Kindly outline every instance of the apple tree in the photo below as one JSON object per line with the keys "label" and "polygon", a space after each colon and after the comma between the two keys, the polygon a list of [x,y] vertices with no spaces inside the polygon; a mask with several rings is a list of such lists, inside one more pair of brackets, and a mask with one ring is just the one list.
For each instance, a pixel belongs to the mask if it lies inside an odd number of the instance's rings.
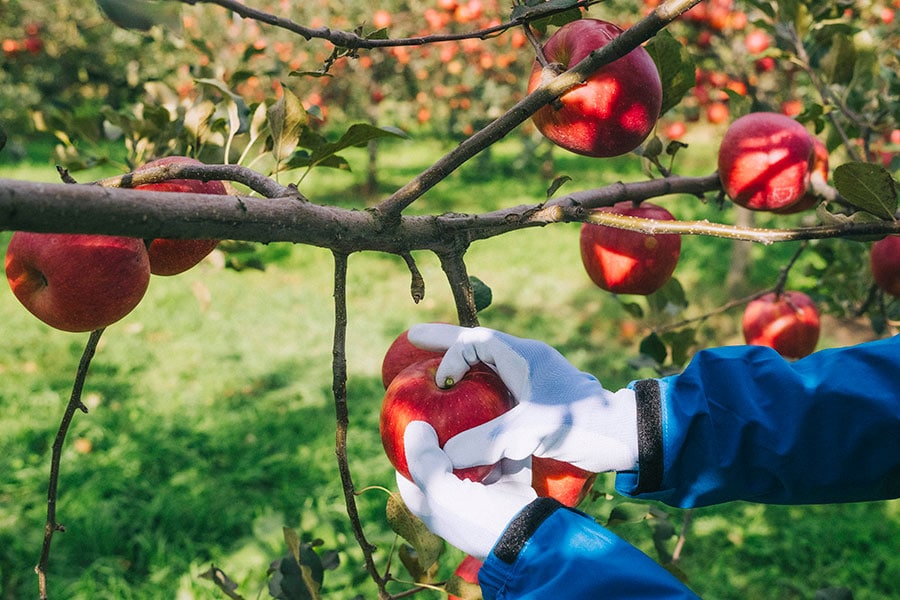
{"label": "apple tree", "polygon": [[[166,3],[102,1],[103,14],[123,28],[150,32],[141,44],[168,44],[165,28],[182,5],[208,5],[177,18],[197,63],[172,65],[167,76],[138,87],[128,84],[127,65],[107,83],[108,99],[83,126],[70,106],[38,111],[40,126],[58,137],[61,184],[0,179],[0,229],[16,232],[7,254],[7,274],[16,295],[36,316],[53,324],[73,308],[43,295],[57,259],[45,240],[93,239],[144,240],[132,276],[145,288],[145,273],[188,269],[223,239],[233,244],[282,242],[328,249],[334,258],[335,329],[332,367],[337,459],[347,513],[370,579],[380,598],[404,597],[433,586],[461,594],[462,583],[433,579],[441,547],[392,495],[388,508],[392,525],[405,541],[392,551],[416,582],[405,587],[377,557],[355,505],[358,481],[346,452],[350,410],[346,345],[348,256],[362,251],[400,256],[409,271],[412,300],[420,301],[426,284],[412,252],[435,253],[447,279],[459,324],[476,325],[490,291],[469,273],[465,255],[471,244],[526,229],[581,222],[581,249],[587,276],[606,292],[623,295],[622,304],[634,318],[663,313],[676,316],[643,335],[635,354],[659,373],[677,372],[696,349],[715,343],[715,334],[697,326],[718,312],[745,310],[747,342],[768,344],[794,359],[815,348],[822,313],[868,319],[874,335],[895,334],[900,321],[897,187],[900,72],[897,53],[881,50],[885,38],[898,41],[892,25],[897,4],[859,7],[852,3],[685,0],[599,2],[591,0],[518,0],[510,8],[493,1],[459,0],[371,5],[351,2],[338,13],[324,1],[295,8],[288,3],[187,0]],[[526,153],[579,153],[598,162],[626,154],[643,165],[645,179],[584,189],[549,167],[545,197],[481,214],[417,211],[420,199],[468,162],[482,159],[499,140],[519,134]],[[683,236],[708,236],[766,248],[781,242],[801,242],[764,289],[748,290],[715,310],[691,315],[692,290],[672,277]],[[320,203],[306,176],[314,169],[347,168],[342,152],[362,145],[374,148],[369,169],[377,177],[377,141],[406,136],[404,130],[423,126],[460,140],[455,147],[402,185],[385,193],[374,178],[364,210]],[[49,597],[48,581],[62,443],[78,409],[88,365],[103,331],[122,316],[113,310],[99,321],[78,319],[68,328],[91,333],[52,455],[45,542],[37,570],[41,597]],[[291,533],[285,533],[290,554],[273,566],[273,597],[316,598],[329,562]],[[690,159],[683,128],[700,120],[720,128],[719,164],[700,177],[679,175],[679,161]],[[77,167],[109,158],[72,140],[99,138],[113,132],[125,150],[123,175],[77,184]],[[43,52],[37,25],[2,47],[14,71]],[[767,320],[785,312],[797,317],[796,332],[784,341],[766,330]],[[801,264],[816,284],[810,295],[788,288],[790,272]],[[225,595],[240,597],[228,575],[211,568],[209,577]],[[584,108],[594,101],[573,101],[588,92],[591,97],[619,97],[620,106]],[[659,556],[675,568],[679,550],[669,553],[661,528]],[[577,504],[596,474],[579,474]],[[72,67],[90,72],[92,56],[73,53],[67,59],[86,62]],[[715,219],[695,218],[698,203],[714,208]],[[666,211],[648,201],[677,195]],[[745,271],[733,255],[732,271],[740,281]],[[6,108],[0,115],[8,130],[16,124]],[[748,117],[757,121],[742,131],[731,126]],[[169,258],[159,258],[166,239],[173,249]],[[189,254],[186,266],[170,267]]]}

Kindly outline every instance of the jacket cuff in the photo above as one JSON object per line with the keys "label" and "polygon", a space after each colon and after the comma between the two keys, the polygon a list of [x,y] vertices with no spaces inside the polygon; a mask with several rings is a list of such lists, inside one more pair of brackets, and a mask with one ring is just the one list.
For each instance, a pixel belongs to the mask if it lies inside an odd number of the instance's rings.
{"label": "jacket cuff", "polygon": [[634,382],[633,387],[635,394],[637,410],[638,443],[639,455],[639,468],[637,485],[632,494],[638,494],[657,491],[661,488],[664,474],[664,466],[662,426],[662,400],[659,380],[653,379],[646,379]]}
{"label": "jacket cuff", "polygon": [[493,548],[492,553],[499,559],[508,564],[514,563],[522,549],[535,532],[555,511],[565,506],[555,499],[547,497],[541,497],[531,502],[514,517]]}

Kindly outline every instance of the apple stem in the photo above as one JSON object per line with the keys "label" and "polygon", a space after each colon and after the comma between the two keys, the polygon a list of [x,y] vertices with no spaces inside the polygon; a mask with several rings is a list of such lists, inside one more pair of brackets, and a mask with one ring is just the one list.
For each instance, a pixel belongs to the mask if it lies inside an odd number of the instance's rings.
{"label": "apple stem", "polygon": [[804,241],[803,240],[789,261],[781,270],[773,290],[775,294],[776,300],[780,298],[784,291],[786,284],[788,274],[808,245],[808,242]]}
{"label": "apple stem", "polygon": [[56,510],[61,457],[64,442],[76,410],[87,413],[88,409],[81,400],[83,388],[89,367],[104,329],[92,331],[86,344],[79,363],[69,400],[59,426],[57,434],[53,444],[51,454],[50,477],[48,485],[48,494],[47,517],[41,555],[38,563],[35,567],[35,571],[38,576],[40,599],[47,600],[47,580],[46,575],[52,538],[55,532],[65,532],[65,527],[56,521]]}
{"label": "apple stem", "polygon": [[527,39],[535,50],[536,59],[544,69],[551,68],[551,64],[547,59],[544,53],[542,44],[540,43],[529,24],[525,22],[522,26],[523,31]]}

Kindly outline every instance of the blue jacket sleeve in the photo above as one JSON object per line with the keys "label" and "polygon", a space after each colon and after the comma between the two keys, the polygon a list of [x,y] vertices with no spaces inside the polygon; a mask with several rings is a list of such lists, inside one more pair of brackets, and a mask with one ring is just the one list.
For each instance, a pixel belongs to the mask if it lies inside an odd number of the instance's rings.
{"label": "blue jacket sleeve", "polygon": [[593,600],[599,598],[614,598],[618,600],[699,600],[696,596],[676,578],[649,557],[633,546],[601,526],[592,518],[578,511],[566,507],[551,498],[539,498],[526,507],[511,523],[482,565],[478,578],[485,600],[545,600],[549,598],[572,600]]}
{"label": "blue jacket sleeve", "polygon": [[686,508],[737,500],[786,504],[821,503],[881,500],[900,496],[900,335],[895,337],[844,348],[822,350],[791,364],[769,348],[753,346],[724,347],[699,352],[681,374],[657,380],[632,382],[638,402],[640,464],[638,472],[617,474],[616,487],[620,493]]}

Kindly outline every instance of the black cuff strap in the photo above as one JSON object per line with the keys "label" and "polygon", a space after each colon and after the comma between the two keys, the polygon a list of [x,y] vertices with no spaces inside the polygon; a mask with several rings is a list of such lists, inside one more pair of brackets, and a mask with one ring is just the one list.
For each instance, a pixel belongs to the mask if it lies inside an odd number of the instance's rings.
{"label": "black cuff strap", "polygon": [[524,545],[547,518],[564,505],[553,499],[546,496],[533,501],[528,505],[512,520],[494,548],[493,554],[508,564],[514,563]]}
{"label": "black cuff strap", "polygon": [[635,382],[634,386],[637,408],[638,441],[639,455],[639,476],[636,494],[657,491],[661,487],[664,469],[663,454],[661,394],[658,380],[653,379],[646,379]]}

